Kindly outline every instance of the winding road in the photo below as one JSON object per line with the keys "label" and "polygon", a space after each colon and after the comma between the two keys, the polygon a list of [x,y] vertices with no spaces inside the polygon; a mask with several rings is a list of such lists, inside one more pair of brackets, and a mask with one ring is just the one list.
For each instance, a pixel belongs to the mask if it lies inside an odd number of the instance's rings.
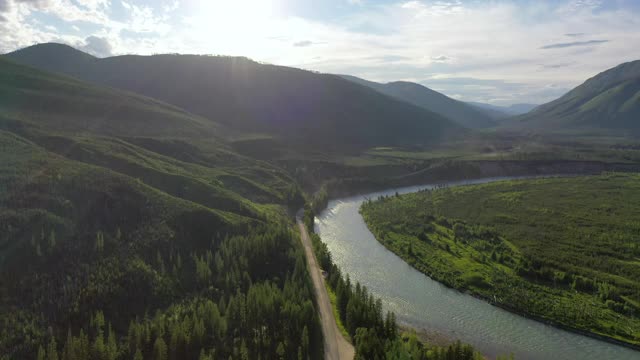
{"label": "winding road", "polygon": [[356,354],[354,348],[343,336],[337,326],[332,307],[320,268],[317,263],[310,238],[304,225],[298,216],[297,221],[301,236],[301,239],[309,267],[318,306],[324,341],[324,347],[325,359],[330,360],[352,360]]}

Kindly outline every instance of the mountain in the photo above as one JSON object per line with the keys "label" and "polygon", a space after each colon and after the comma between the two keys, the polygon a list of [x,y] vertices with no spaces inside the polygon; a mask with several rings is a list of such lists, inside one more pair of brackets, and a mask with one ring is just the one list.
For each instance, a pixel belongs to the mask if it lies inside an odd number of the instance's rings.
{"label": "mountain", "polygon": [[524,114],[532,110],[539,105],[533,104],[528,104],[524,103],[518,104],[514,104],[507,106],[499,106],[490,104],[474,102],[468,102],[466,103],[481,109],[486,112],[495,119],[503,119],[507,117],[512,116]]}
{"label": "mountain", "polygon": [[321,74],[292,68],[257,63],[246,58],[232,57],[185,55],[121,56],[99,59],[67,46],[58,44],[40,44],[5,55],[15,61],[48,71],[61,73],[94,83],[130,91],[166,102],[208,119],[221,123],[244,134],[248,132],[269,134],[289,143],[326,149],[367,147],[383,145],[406,145],[429,144],[445,140],[449,134],[459,133],[461,129],[444,117],[421,108],[387,96],[334,75]]}
{"label": "mountain", "polygon": [[12,117],[25,119],[25,123],[34,124],[52,131],[96,134],[118,136],[129,136],[213,137],[219,132],[220,126],[214,122],[205,120],[176,107],[153,99],[130,93],[89,85],[68,77],[43,72],[0,57],[0,108],[4,114],[11,114]]}
{"label": "mountain", "polygon": [[538,131],[601,132],[627,135],[640,133],[640,68],[640,60],[622,64],[601,73],[589,79],[560,98],[556,100],[538,107],[533,111],[514,119],[510,126]]}
{"label": "mountain", "polygon": [[465,127],[474,129],[491,127],[496,125],[493,119],[484,112],[477,109],[463,102],[447,97],[447,96],[416,83],[406,82],[401,81],[386,83],[386,84],[369,81],[349,75],[342,75],[342,77],[355,83],[367,86],[382,93],[434,112],[448,118]]}
{"label": "mountain", "polygon": [[[44,72],[0,58],[0,230],[0,359],[46,358],[79,359],[156,358],[158,352],[178,358],[228,358],[243,352],[247,358],[275,357],[284,351],[320,359],[323,355],[321,334],[301,244],[286,225],[288,208],[298,209],[304,201],[294,180],[280,168],[235,153],[219,133],[221,126],[173,106],[132,93]],[[247,333],[267,331],[270,335],[255,346],[239,336],[246,329]]]}
{"label": "mountain", "polygon": [[536,108],[536,107],[540,105],[538,104],[519,103],[521,104],[514,104],[507,106],[504,107],[506,112],[512,115],[518,115],[527,113]]}

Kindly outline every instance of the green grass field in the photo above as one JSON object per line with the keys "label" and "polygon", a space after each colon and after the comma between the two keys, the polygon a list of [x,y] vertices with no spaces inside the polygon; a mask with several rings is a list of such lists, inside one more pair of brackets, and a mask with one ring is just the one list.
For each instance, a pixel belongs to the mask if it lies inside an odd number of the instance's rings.
{"label": "green grass field", "polygon": [[479,185],[458,187],[385,198],[363,204],[361,211],[369,227],[379,241],[419,270],[450,286],[472,292],[504,306],[567,326],[636,344],[640,343],[640,242],[637,237],[640,232],[640,174],[607,174],[599,176],[508,181]]}

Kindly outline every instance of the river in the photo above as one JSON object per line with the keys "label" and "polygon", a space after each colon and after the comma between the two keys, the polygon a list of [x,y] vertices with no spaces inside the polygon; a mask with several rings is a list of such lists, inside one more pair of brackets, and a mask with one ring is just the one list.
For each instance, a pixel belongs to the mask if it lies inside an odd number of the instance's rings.
{"label": "river", "polygon": [[[468,295],[446,287],[414,269],[393,253],[380,244],[369,230],[359,212],[360,205],[367,198],[374,199],[381,195],[415,192],[433,186],[425,185],[400,188],[333,200],[329,202],[328,207],[316,218],[315,229],[330,250],[334,261],[345,274],[364,285],[377,297],[381,299],[386,310],[395,312],[400,323],[440,334],[445,337],[471,344],[484,354],[494,358],[498,355],[514,354],[517,360],[545,360],[549,359],[576,360],[613,360],[640,359],[640,352],[614,344],[566,331],[511,313]],[[487,179],[448,183],[452,186],[501,180],[506,178]]]}

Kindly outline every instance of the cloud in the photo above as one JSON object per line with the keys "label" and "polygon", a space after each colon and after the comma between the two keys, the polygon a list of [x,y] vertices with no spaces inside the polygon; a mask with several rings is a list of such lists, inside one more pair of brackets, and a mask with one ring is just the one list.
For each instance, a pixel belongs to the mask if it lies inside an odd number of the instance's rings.
{"label": "cloud", "polygon": [[95,36],[90,36],[85,39],[84,44],[78,47],[81,50],[96,56],[99,57],[107,57],[112,55],[112,47],[107,39]]}
{"label": "cloud", "polygon": [[307,40],[303,40],[305,41],[299,41],[294,43],[293,46],[296,47],[307,47],[315,44],[314,43],[314,42]]}
{"label": "cloud", "polygon": [[5,19],[4,14],[11,12],[15,8],[17,4],[24,4],[26,6],[39,9],[44,7],[49,4],[49,0],[0,0],[0,17]]}
{"label": "cloud", "polygon": [[568,62],[566,63],[548,64],[541,64],[541,67],[547,69],[556,69],[561,68],[568,67],[576,63],[574,62]]}
{"label": "cloud", "polygon": [[540,49],[549,49],[564,48],[578,46],[585,46],[592,45],[609,42],[609,40],[590,40],[586,41],[581,41],[565,43],[559,43],[547,45],[540,47]]}
{"label": "cloud", "polygon": [[296,47],[307,47],[315,45],[318,45],[327,44],[327,42],[318,42],[306,40],[302,41],[300,41],[293,43],[293,46]]}
{"label": "cloud", "polygon": [[451,59],[449,57],[442,55],[438,55],[440,56],[432,56],[430,59],[435,62],[447,62]]}
{"label": "cloud", "polygon": [[585,33],[567,33],[563,35],[566,35],[564,36],[571,37],[581,37],[585,35]]}

